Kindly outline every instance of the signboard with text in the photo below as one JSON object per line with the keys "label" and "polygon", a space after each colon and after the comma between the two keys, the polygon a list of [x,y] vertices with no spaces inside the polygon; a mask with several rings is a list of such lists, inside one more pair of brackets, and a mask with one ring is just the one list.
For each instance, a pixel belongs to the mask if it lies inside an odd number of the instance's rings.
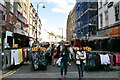
{"label": "signboard with text", "polygon": [[120,26],[116,26],[118,27],[112,27],[110,30],[110,35],[113,36],[120,36]]}
{"label": "signboard with text", "polygon": [[18,30],[19,29],[21,28],[21,23],[16,23],[15,26]]}

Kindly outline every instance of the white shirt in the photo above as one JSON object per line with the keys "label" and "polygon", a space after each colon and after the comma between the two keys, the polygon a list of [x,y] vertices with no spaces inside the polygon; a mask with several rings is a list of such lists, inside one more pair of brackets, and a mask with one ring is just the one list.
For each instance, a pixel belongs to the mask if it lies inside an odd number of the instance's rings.
{"label": "white shirt", "polygon": [[100,56],[101,64],[108,65],[106,64],[110,64],[110,59],[108,54],[103,55],[105,54],[100,54]]}
{"label": "white shirt", "polygon": [[85,51],[79,52],[81,51],[77,51],[76,57],[77,61],[76,59],[76,64],[81,64],[80,59],[80,58],[84,59],[83,62],[84,63],[86,63],[86,55]]}

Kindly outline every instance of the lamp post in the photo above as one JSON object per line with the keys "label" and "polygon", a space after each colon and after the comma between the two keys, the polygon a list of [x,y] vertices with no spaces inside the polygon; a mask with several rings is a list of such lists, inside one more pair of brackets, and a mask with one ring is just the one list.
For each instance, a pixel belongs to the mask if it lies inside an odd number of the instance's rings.
{"label": "lamp post", "polygon": [[[43,4],[43,2],[39,2],[37,5],[37,11],[36,15],[37,19],[36,30],[36,44],[37,42],[37,32],[38,20],[38,12],[39,4]],[[45,8],[44,4],[42,7],[43,8]]]}
{"label": "lamp post", "polygon": [[63,28],[59,28],[59,30],[62,29],[62,41],[63,39]]}

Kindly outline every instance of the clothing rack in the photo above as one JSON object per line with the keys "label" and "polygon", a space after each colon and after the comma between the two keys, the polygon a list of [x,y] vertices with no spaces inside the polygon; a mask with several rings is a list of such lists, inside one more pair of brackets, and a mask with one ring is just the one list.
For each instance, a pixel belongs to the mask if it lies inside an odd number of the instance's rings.
{"label": "clothing rack", "polygon": [[[103,54],[110,53],[110,51],[85,51],[88,52],[97,54],[101,54],[102,53]],[[109,68],[109,65],[101,65],[99,66],[93,66],[93,68],[97,67],[95,68],[100,67],[102,66],[106,72]],[[88,66],[87,66],[88,68],[90,67]]]}
{"label": "clothing rack", "polygon": [[100,53],[110,53],[110,51],[87,51],[85,52],[89,52]]}

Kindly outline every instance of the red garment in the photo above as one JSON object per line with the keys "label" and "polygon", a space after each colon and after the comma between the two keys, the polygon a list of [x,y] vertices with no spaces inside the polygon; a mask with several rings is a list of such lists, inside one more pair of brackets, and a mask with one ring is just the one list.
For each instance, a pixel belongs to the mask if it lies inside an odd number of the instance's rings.
{"label": "red garment", "polygon": [[116,66],[120,66],[120,54],[115,54],[116,58]]}
{"label": "red garment", "polygon": [[110,60],[111,65],[114,65],[113,56],[112,54],[109,54]]}
{"label": "red garment", "polygon": [[25,60],[25,52],[23,47],[22,49],[22,58],[24,62]]}

